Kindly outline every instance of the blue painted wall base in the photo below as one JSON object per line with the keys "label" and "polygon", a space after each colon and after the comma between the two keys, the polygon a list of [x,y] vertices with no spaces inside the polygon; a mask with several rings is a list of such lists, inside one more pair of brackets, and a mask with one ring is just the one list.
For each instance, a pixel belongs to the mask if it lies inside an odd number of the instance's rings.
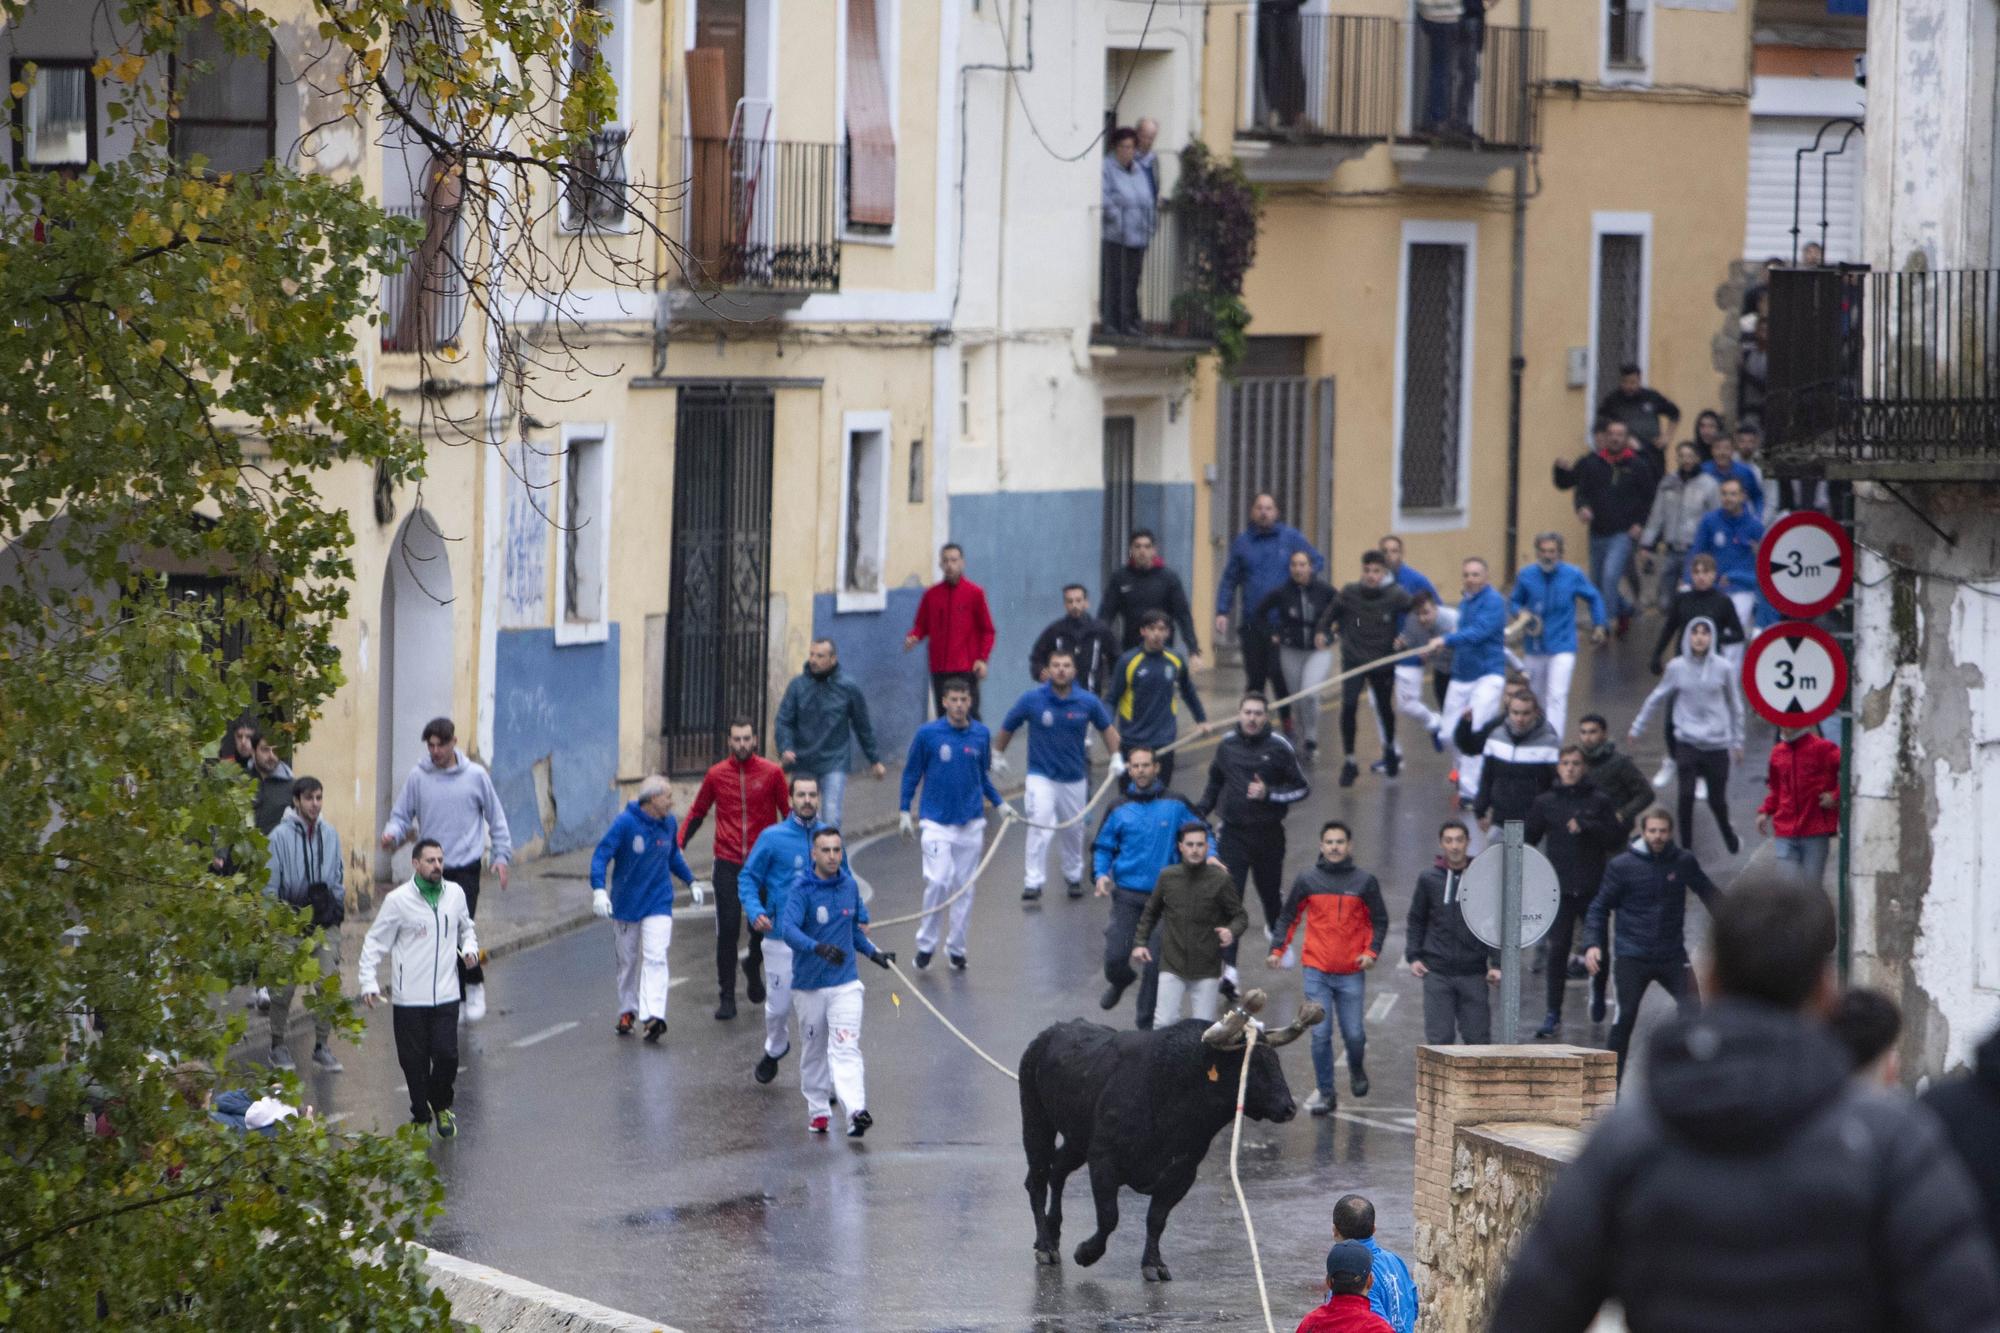
{"label": "blue painted wall base", "polygon": [[[541,837],[549,855],[593,844],[622,806],[616,784],[619,730],[619,627],[614,623],[605,642],[557,646],[551,629],[501,631],[497,634],[493,776],[516,846]],[[534,765],[547,758],[556,826],[544,828],[534,783]]]}

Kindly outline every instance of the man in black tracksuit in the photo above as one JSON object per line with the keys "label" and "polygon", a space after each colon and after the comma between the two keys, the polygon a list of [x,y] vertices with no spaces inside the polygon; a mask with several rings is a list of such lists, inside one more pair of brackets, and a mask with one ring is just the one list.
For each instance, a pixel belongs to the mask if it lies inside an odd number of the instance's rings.
{"label": "man in black tracksuit", "polygon": [[1483,832],[1496,825],[1527,818],[1532,802],[1553,784],[1560,747],[1559,740],[1531,694],[1523,692],[1507,700],[1501,726],[1488,733],[1482,746],[1483,764],[1473,809]]}
{"label": "man in black tracksuit", "polygon": [[1586,763],[1585,781],[1610,798],[1619,815],[1624,836],[1630,837],[1640,814],[1654,802],[1654,790],[1628,755],[1621,753],[1609,738],[1608,722],[1602,715],[1593,713],[1579,719],[1579,741]]}
{"label": "man in black tracksuit", "polygon": [[1745,631],[1730,596],[1717,587],[1717,567],[1713,556],[1705,552],[1693,555],[1689,565],[1690,587],[1675,594],[1667,610],[1661,633],[1649,662],[1653,675],[1661,675],[1669,652],[1679,652],[1685,627],[1696,618],[1708,617],[1716,627],[1715,650],[1736,650],[1745,642]]}
{"label": "man in black tracksuit", "polygon": [[[1286,842],[1283,820],[1293,804],[1305,798],[1311,790],[1291,742],[1269,730],[1268,700],[1255,692],[1241,699],[1236,729],[1223,737],[1211,762],[1206,788],[1194,811],[1199,819],[1218,813],[1223,824],[1217,852],[1241,895],[1246,880],[1253,878],[1265,919],[1267,943],[1277,940],[1277,924],[1283,905],[1283,873]],[[1234,968],[1236,944],[1226,950],[1227,962]]]}
{"label": "man in black tracksuit", "polygon": [[1462,820],[1447,820],[1440,829],[1440,854],[1434,866],[1419,876],[1406,921],[1406,960],[1423,985],[1425,1044],[1487,1044],[1491,1039],[1491,1005],[1489,987],[1499,980],[1499,954],[1477,939],[1465,921],[1459,892],[1464,872],[1469,866],[1469,832]]}
{"label": "man in black tracksuit", "polygon": [[[1411,606],[1412,596],[1395,580],[1381,551],[1371,549],[1362,556],[1362,578],[1344,586],[1322,615],[1315,633],[1340,639],[1343,673],[1382,659],[1393,653],[1399,625]],[[1343,680],[1340,721],[1344,758],[1340,786],[1351,786],[1359,774],[1355,756],[1357,709],[1364,689],[1372,693],[1383,744],[1383,772],[1392,778],[1398,773],[1400,760],[1395,745],[1394,662],[1385,662],[1375,670]]]}
{"label": "man in black tracksuit", "polygon": [[1586,971],[1594,975],[1601,969],[1608,925],[1614,911],[1617,915],[1615,946],[1617,1015],[1608,1046],[1616,1053],[1621,1081],[1641,1000],[1649,984],[1658,982],[1676,1002],[1683,1018],[1693,1015],[1699,1006],[1684,940],[1686,894],[1692,890],[1713,913],[1721,895],[1689,851],[1674,844],[1672,815],[1656,807],[1641,818],[1641,837],[1608,863],[1599,890],[1588,911],[1584,929]]}
{"label": "man in black tracksuit", "polygon": [[1159,610],[1169,618],[1168,646],[1176,645],[1175,630],[1187,655],[1198,660],[1201,651],[1192,620],[1190,604],[1181,580],[1158,556],[1155,536],[1147,529],[1140,529],[1131,534],[1127,563],[1109,576],[1100,611],[1100,619],[1119,630],[1121,649],[1130,651],[1141,643],[1142,619],[1148,611]]}
{"label": "man in black tracksuit", "polygon": [[[1582,747],[1571,745],[1561,749],[1554,786],[1536,798],[1527,813],[1525,837],[1528,844],[1541,848],[1555,869],[1560,892],[1557,914],[1546,937],[1549,953],[1545,969],[1546,1015],[1535,1037],[1550,1040],[1559,1033],[1571,947],[1576,928],[1600,886],[1606,861],[1625,841],[1627,825],[1608,796],[1586,780],[1586,760]],[[1591,980],[1590,1017],[1593,1022],[1603,1021],[1610,967],[1602,967]]]}
{"label": "man in black tracksuit", "polygon": [[1032,648],[1029,663],[1031,680],[1041,681],[1051,655],[1064,651],[1072,656],[1076,669],[1076,683],[1101,700],[1112,669],[1120,654],[1115,637],[1105,623],[1091,615],[1087,590],[1082,584],[1070,584],[1063,589],[1064,615],[1044,628]]}

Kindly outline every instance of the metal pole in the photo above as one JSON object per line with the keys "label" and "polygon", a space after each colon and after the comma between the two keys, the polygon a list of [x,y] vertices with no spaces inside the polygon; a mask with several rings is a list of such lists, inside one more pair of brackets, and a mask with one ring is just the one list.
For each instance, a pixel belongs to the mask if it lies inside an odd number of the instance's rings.
{"label": "metal pole", "polygon": [[[1500,1020],[1498,1042],[1511,1045],[1518,1040],[1521,998],[1521,933],[1524,826],[1520,820],[1508,820],[1503,827],[1503,861],[1502,866]],[[1550,966],[1560,965],[1552,958]]]}

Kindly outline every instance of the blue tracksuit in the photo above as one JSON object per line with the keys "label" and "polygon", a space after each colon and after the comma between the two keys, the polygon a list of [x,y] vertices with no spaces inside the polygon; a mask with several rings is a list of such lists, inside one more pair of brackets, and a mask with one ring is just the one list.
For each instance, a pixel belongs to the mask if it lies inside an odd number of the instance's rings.
{"label": "blue tracksuit", "polygon": [[769,916],[774,923],[779,919],[791,887],[800,874],[810,872],[812,834],[828,826],[816,820],[807,826],[794,813],[760,833],[738,875],[738,896],[747,920],[754,920],[759,914]]}
{"label": "blue tracksuit", "polygon": [[1727,592],[1757,592],[1759,588],[1755,567],[1755,554],[1764,534],[1764,526],[1747,505],[1742,513],[1733,517],[1724,509],[1716,509],[1703,516],[1697,527],[1691,554],[1707,553],[1716,560],[1720,586]]}
{"label": "blue tracksuit", "polygon": [[920,779],[924,788],[919,817],[943,825],[965,825],[983,817],[985,801],[997,806],[1004,802],[989,778],[991,743],[989,730],[979,721],[971,721],[962,729],[953,727],[948,718],[936,718],[918,729],[911,742],[901,780],[899,810],[909,812]]}
{"label": "blue tracksuit", "polygon": [[1713,459],[1702,463],[1702,471],[1720,482],[1736,478],[1741,484],[1746,495],[1747,508],[1752,514],[1762,515],[1765,511],[1765,493],[1756,471],[1739,460],[1733,459],[1728,474],[1724,473]]}
{"label": "blue tracksuit", "polygon": [[[1234,596],[1241,588],[1245,618],[1270,593],[1289,580],[1289,558],[1293,552],[1303,550],[1310,555],[1314,573],[1325,570],[1325,558],[1296,528],[1278,522],[1268,530],[1261,531],[1253,526],[1238,534],[1232,543],[1217,591],[1217,615],[1230,615]],[[1267,619],[1270,624],[1276,624],[1274,611]]]}
{"label": "blue tracksuit", "polygon": [[[1422,573],[1404,564],[1396,570],[1396,582],[1414,599],[1420,594],[1427,594],[1434,603],[1441,605],[1435,585]],[[1413,655],[1398,662],[1397,666],[1425,666],[1424,659]],[[1400,635],[1408,616],[1407,611],[1398,621],[1397,629]]]}
{"label": "blue tracksuit", "polygon": [[1575,604],[1579,597],[1587,603],[1594,627],[1607,624],[1606,608],[1598,591],[1582,568],[1560,561],[1553,573],[1544,573],[1539,564],[1528,565],[1519,572],[1509,601],[1512,607],[1535,614],[1541,620],[1541,632],[1527,636],[1523,651],[1537,656],[1574,652],[1579,648]]}
{"label": "blue tracksuit", "polygon": [[1013,734],[1025,724],[1029,727],[1027,772],[1064,784],[1083,780],[1089,775],[1085,744],[1091,725],[1103,730],[1112,726],[1111,713],[1095,695],[1073,683],[1065,697],[1057,694],[1052,684],[1045,682],[1025,692],[1002,719],[1001,730]]}
{"label": "blue tracksuit", "polygon": [[[1093,844],[1094,876],[1110,876],[1117,888],[1150,893],[1161,871],[1179,860],[1176,843],[1179,829],[1189,822],[1203,823],[1180,797],[1168,791],[1157,782],[1143,792],[1128,783],[1126,800],[1106,813]],[[1215,843],[1211,834],[1210,849],[1213,855]]]}
{"label": "blue tracksuit", "polygon": [[[874,957],[878,950],[858,927],[870,920],[852,873],[843,865],[835,879],[821,879],[811,867],[799,876],[787,894],[777,927],[784,942],[793,949],[792,984],[795,990],[825,989],[857,981],[856,952]],[[813,952],[815,946],[824,942],[842,950],[845,956],[839,965],[830,964]]]}
{"label": "blue tracksuit", "polygon": [[1400,1257],[1384,1249],[1371,1237],[1359,1241],[1373,1256],[1373,1284],[1368,1294],[1369,1308],[1397,1333],[1414,1333],[1419,1314],[1417,1290],[1409,1269]]}
{"label": "blue tracksuit", "polygon": [[1460,601],[1458,630],[1443,637],[1453,654],[1451,679],[1456,682],[1468,682],[1487,676],[1503,676],[1506,669],[1504,633],[1508,617],[1502,596],[1489,585],[1476,596]]}
{"label": "blue tracksuit", "polygon": [[694,877],[680,850],[677,837],[677,819],[671,814],[659,819],[646,814],[635,799],[615,819],[594,850],[590,871],[590,883],[593,889],[605,888],[607,866],[612,870],[611,894],[613,919],[632,923],[649,916],[672,915],[674,877],[691,884]]}

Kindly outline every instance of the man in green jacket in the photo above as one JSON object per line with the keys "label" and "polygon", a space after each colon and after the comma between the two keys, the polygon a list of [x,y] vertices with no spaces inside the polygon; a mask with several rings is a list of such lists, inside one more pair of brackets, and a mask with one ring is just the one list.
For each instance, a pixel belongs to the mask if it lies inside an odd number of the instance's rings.
{"label": "man in green jacket", "polygon": [[1154,1025],[1164,1026],[1179,1020],[1183,996],[1188,998],[1191,1017],[1213,1022],[1217,1016],[1224,950],[1247,929],[1248,922],[1241,896],[1226,868],[1212,858],[1208,830],[1201,822],[1189,822],[1177,830],[1178,863],[1161,871],[1135,930],[1132,956],[1136,967],[1154,960],[1148,942],[1160,927],[1160,957]]}
{"label": "man in green jacket", "polygon": [[828,637],[812,641],[804,670],[790,682],[779,706],[775,724],[775,738],[782,763],[793,776],[816,776],[821,793],[820,822],[831,827],[840,826],[851,743],[857,741],[875,779],[885,778],[886,769],[880,755],[862,688],[840,670],[835,643]]}

